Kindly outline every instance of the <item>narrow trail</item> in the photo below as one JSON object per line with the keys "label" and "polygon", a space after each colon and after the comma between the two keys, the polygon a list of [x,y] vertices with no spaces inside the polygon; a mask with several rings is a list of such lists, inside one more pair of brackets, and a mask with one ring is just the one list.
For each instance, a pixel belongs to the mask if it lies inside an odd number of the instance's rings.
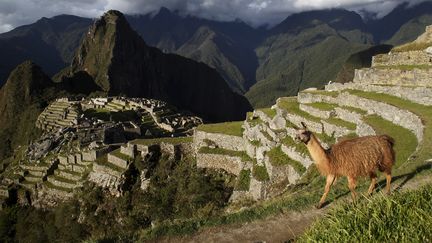
{"label": "narrow trail", "polygon": [[[224,225],[206,228],[200,230],[194,234],[183,236],[158,239],[157,242],[174,242],[178,243],[183,242],[251,242],[285,242],[296,238],[300,235],[317,219],[325,215],[327,211],[338,204],[334,201],[322,209],[316,209],[312,207],[299,211],[292,211],[244,224]],[[419,189],[422,186],[432,183],[432,175],[428,175],[417,178],[411,178],[408,180],[402,178],[395,181],[392,185],[392,190],[403,191]]]}

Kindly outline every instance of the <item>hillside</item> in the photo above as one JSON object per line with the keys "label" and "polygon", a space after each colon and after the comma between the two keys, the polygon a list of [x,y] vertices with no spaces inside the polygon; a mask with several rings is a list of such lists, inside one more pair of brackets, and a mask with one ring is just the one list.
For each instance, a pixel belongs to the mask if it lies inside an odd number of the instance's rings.
{"label": "hillside", "polygon": [[14,150],[18,145],[27,144],[33,139],[40,135],[40,131],[34,129],[34,124],[38,115],[42,110],[54,96],[54,85],[49,77],[44,73],[40,67],[29,61],[19,65],[13,70],[4,86],[0,90],[0,121],[0,125],[2,128],[0,132],[0,140],[4,142],[3,146],[0,146],[0,159],[6,158],[12,155]]}
{"label": "hillside", "polygon": [[79,81],[82,74],[86,75],[104,92],[109,95],[125,95],[131,97],[143,97],[163,100],[175,105],[180,108],[194,113],[209,121],[222,121],[243,119],[246,112],[251,109],[249,102],[242,96],[233,92],[216,71],[201,63],[173,54],[166,54],[153,47],[149,47],[135,31],[131,29],[125,17],[119,11],[109,11],[94,23],[87,34],[81,45],[78,49],[70,67],[63,76],[59,76],[60,81],[70,79]]}
{"label": "hillside", "polygon": [[[323,90],[306,89],[291,97],[279,97],[273,107],[253,110],[244,121],[204,124],[198,118],[180,113],[162,101],[145,99],[115,97],[81,98],[61,98],[54,101],[39,115],[33,126],[39,127],[43,133],[30,143],[19,148],[10,159],[2,162],[0,197],[4,209],[0,213],[0,219],[6,226],[0,229],[4,241],[18,240],[65,241],[72,239],[115,240],[131,239],[135,241],[154,240],[182,242],[207,240],[214,241],[286,241],[295,239],[323,212],[312,209],[321,196],[324,180],[319,174],[304,144],[295,142],[296,129],[303,121],[326,149],[338,141],[362,136],[386,134],[394,138],[396,157],[392,172],[392,192],[396,194],[398,190],[418,187],[419,183],[430,183],[430,169],[432,134],[432,86],[430,82],[432,63],[425,48],[432,42],[432,25],[415,42],[394,48],[392,53],[373,56],[370,68],[356,69],[352,82],[327,84]],[[345,205],[349,192],[345,178],[340,178],[330,193],[326,204],[331,208],[342,208],[343,219],[350,219],[353,207]],[[372,198],[359,198],[362,208],[371,214],[387,215],[375,207],[368,207],[368,202],[378,203],[384,182],[380,177]],[[389,235],[374,231],[382,227],[379,221],[371,225],[367,217],[367,227],[356,228],[357,236],[368,237],[378,235],[389,241]],[[114,23],[121,16],[116,12],[108,12],[101,20]],[[357,191],[363,193],[368,188],[369,180],[358,180]],[[40,86],[51,84],[44,76],[35,76]],[[397,195],[383,202],[397,205],[402,197]],[[412,193],[405,195],[423,200]],[[418,219],[416,215],[410,214],[411,220]],[[350,223],[346,221],[339,224],[343,227]],[[419,232],[431,232],[428,227]],[[429,194],[423,194],[427,200]]]}

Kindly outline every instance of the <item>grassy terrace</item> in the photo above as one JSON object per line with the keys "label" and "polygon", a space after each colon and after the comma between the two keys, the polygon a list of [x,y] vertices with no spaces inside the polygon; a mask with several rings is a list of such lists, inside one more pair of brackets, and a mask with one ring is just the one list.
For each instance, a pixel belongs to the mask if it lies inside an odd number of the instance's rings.
{"label": "grassy terrace", "polygon": [[165,138],[145,139],[138,139],[131,142],[131,143],[135,144],[146,145],[150,145],[159,144],[163,142],[175,145],[183,143],[189,143],[193,142],[193,137],[165,137]]}
{"label": "grassy terrace", "polygon": [[355,130],[357,126],[353,123],[342,120],[337,118],[321,119],[317,117],[313,116],[306,112],[302,111],[299,107],[299,103],[296,101],[291,100],[287,100],[283,99],[285,100],[280,100],[277,104],[279,108],[283,109],[293,114],[295,114],[304,118],[308,120],[320,123],[322,119],[322,121],[325,121],[331,124],[346,128],[351,130]]}
{"label": "grassy terrace", "polygon": [[337,97],[339,93],[340,92],[334,91],[317,90],[310,90],[304,91],[306,90],[300,92],[302,93],[306,93],[317,94],[333,97]]}
{"label": "grassy terrace", "polygon": [[306,170],[306,169],[300,162],[293,160],[284,153],[282,151],[280,146],[272,149],[266,153],[269,158],[269,162],[274,166],[280,166],[289,165],[293,167],[299,174],[303,174]]}
{"label": "grassy terrace", "polygon": [[247,162],[254,162],[254,160],[247,155],[246,152],[242,151],[237,151],[229,150],[221,148],[217,148],[201,147],[199,151],[199,153],[208,154],[217,154],[230,156],[237,157],[241,158],[242,161]]}
{"label": "grassy terrace", "polygon": [[414,51],[418,51],[423,50],[431,46],[432,46],[432,43],[410,43],[396,47],[391,50],[393,52],[401,52]]}
{"label": "grassy terrace", "polygon": [[[385,94],[381,94],[361,91],[354,90],[350,90],[349,93],[365,98],[375,100],[399,107],[399,108],[410,111],[419,116],[422,120],[425,126],[424,134],[422,144],[420,144],[419,149],[413,154],[415,159],[409,162],[412,168],[410,169],[415,169],[416,166],[423,164],[425,160],[432,158],[432,138],[432,107],[418,104],[393,96]],[[404,151],[408,145],[412,151],[413,146],[415,148],[414,142],[412,136],[410,132],[405,133],[405,135],[401,135],[394,133],[388,133],[396,139],[396,145],[397,153],[410,153]],[[399,143],[402,145],[397,145]]]}
{"label": "grassy terrace", "polygon": [[197,130],[209,133],[218,133],[228,135],[237,136],[241,137],[243,134],[242,127],[243,121],[239,121],[237,122],[228,122],[222,123],[208,124],[204,124],[197,127]]}
{"label": "grassy terrace", "polygon": [[253,113],[248,111],[246,120],[248,124],[252,127],[254,127],[260,124],[264,123],[261,119],[257,117],[252,119]]}
{"label": "grassy terrace", "polygon": [[382,69],[396,69],[406,71],[411,71],[415,69],[420,69],[425,70],[432,69],[432,66],[430,65],[394,65],[392,66],[375,66],[375,68]]}
{"label": "grassy terrace", "polygon": [[269,108],[265,108],[263,109],[259,109],[259,111],[261,111],[265,114],[270,118],[271,118],[271,119],[275,117],[277,113],[276,110]]}

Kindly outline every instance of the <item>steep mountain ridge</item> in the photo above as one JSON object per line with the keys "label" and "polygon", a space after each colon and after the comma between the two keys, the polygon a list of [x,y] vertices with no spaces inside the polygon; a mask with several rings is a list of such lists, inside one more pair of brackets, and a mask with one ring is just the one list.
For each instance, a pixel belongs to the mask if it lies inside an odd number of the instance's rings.
{"label": "steep mountain ridge", "polygon": [[251,107],[245,98],[231,91],[225,81],[220,77],[216,71],[201,63],[173,54],[164,54],[159,49],[147,46],[141,38],[129,25],[125,17],[119,11],[109,11],[96,21],[87,34],[71,64],[69,76],[73,76],[82,73],[88,74],[103,91],[110,95],[124,94],[130,97],[142,97],[160,99],[175,105],[181,109],[188,110],[210,121],[222,121],[243,119],[245,114]]}

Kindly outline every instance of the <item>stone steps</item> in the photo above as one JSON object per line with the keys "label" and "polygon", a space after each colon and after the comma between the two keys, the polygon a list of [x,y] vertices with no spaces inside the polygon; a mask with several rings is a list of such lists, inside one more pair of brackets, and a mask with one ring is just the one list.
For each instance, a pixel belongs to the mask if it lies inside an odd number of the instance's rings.
{"label": "stone steps", "polygon": [[75,172],[68,170],[60,170],[58,169],[54,171],[54,175],[73,181],[78,181],[82,179],[84,174]]}
{"label": "stone steps", "polygon": [[26,181],[34,183],[42,182],[43,181],[43,177],[30,175],[27,175],[24,177],[25,181]]}

